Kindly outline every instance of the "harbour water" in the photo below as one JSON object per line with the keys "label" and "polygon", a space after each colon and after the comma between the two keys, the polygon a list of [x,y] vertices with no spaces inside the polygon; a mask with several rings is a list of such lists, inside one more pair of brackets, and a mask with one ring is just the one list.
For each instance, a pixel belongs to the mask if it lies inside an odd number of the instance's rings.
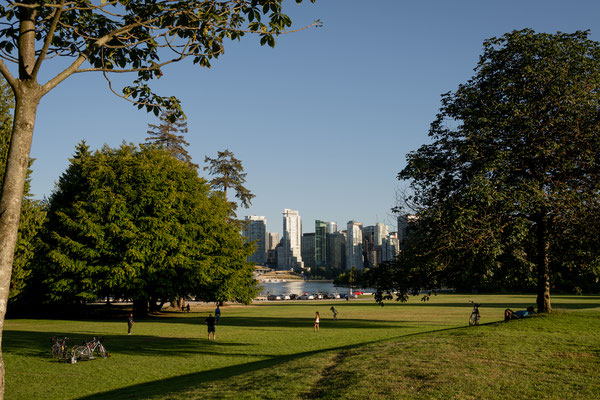
{"label": "harbour water", "polygon": [[[258,285],[261,287],[261,295],[265,296],[268,294],[283,295],[296,294],[300,295],[304,293],[312,294],[313,293],[350,293],[350,289],[346,287],[336,287],[332,282],[322,281],[299,281],[275,282],[262,282]],[[355,288],[354,290],[359,290]],[[362,289],[360,290],[367,291]]]}

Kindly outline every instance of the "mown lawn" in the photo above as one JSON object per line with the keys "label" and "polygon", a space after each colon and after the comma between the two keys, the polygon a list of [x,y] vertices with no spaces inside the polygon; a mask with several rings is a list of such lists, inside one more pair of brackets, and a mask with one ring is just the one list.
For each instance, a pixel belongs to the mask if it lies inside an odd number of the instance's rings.
{"label": "mown lawn", "polygon": [[[244,398],[249,399],[372,398],[501,399],[524,398],[533,399],[600,398],[600,337],[600,296],[554,296],[555,314],[520,321],[502,322],[504,308],[522,309],[535,302],[534,296],[496,295],[439,295],[426,303],[415,298],[405,304],[391,302],[382,308],[370,300],[265,303],[252,306],[226,306],[217,332],[217,342],[207,342],[204,321],[210,308],[187,314],[170,313],[136,322],[131,336],[126,335],[126,320],[89,321],[12,319],[6,321],[3,346],[6,368],[6,399],[165,399]],[[54,335],[67,335],[71,346],[93,336],[103,336],[112,357],[73,364],[61,363],[50,360],[50,337]],[[482,302],[482,327],[466,327],[471,308],[470,300]],[[312,320],[316,310],[322,315],[321,332],[313,333]],[[333,322],[329,308],[333,304],[340,311],[339,320]]]}

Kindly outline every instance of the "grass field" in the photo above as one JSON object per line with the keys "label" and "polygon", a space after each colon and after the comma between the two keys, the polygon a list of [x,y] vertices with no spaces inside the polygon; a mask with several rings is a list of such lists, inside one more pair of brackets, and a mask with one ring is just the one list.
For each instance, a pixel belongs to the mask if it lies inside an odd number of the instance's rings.
{"label": "grass field", "polygon": [[[6,369],[6,399],[203,399],[207,398],[280,399],[342,398],[365,399],[514,399],[600,399],[600,296],[554,296],[552,315],[502,323],[504,308],[521,309],[536,302],[533,295],[439,295],[425,303],[414,297],[406,304],[391,302],[382,308],[370,300],[273,302],[248,306],[226,306],[217,329],[217,342],[208,342],[203,322],[212,306],[187,314],[170,313],[136,322],[131,337],[126,334],[126,319],[84,320],[11,319],[6,321],[3,346]],[[50,356],[50,339],[54,335],[68,335],[70,346],[95,336],[103,336],[111,357],[72,364],[54,362]],[[466,327],[471,308],[468,300],[482,302],[482,326]],[[313,332],[312,321],[316,310],[322,317],[320,333]],[[329,308],[333,303],[339,311],[339,320],[333,322]]]}

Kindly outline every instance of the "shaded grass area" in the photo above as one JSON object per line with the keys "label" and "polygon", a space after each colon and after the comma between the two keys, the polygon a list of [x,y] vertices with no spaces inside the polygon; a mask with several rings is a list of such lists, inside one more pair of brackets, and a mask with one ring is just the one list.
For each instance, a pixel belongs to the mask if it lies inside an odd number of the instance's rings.
{"label": "shaded grass area", "polygon": [[[133,335],[126,336],[126,321],[7,320],[4,335],[4,351],[7,369],[7,399],[176,399],[217,398],[277,399],[350,398],[557,398],[600,398],[600,391],[596,378],[600,372],[600,344],[596,333],[600,327],[600,296],[554,298],[555,315],[500,324],[504,308],[522,309],[534,302],[534,296],[480,296],[442,295],[424,303],[415,298],[406,304],[391,302],[382,308],[370,301],[266,303],[248,307],[225,307],[221,324],[217,326],[217,342],[208,342],[203,321],[207,313],[177,313],[136,322]],[[53,362],[49,356],[51,335],[67,335],[71,345],[93,336],[104,336],[107,349],[114,355],[108,359],[71,364]],[[482,302],[482,327],[465,328],[471,308],[469,300]],[[312,320],[315,310],[322,315],[321,332],[312,332]],[[333,304],[340,312],[340,321],[333,321],[328,308]]]}

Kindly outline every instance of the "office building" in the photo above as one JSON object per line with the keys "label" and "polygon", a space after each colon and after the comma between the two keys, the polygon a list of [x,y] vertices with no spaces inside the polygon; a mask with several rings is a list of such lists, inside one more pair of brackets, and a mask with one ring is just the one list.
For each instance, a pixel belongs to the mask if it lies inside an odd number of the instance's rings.
{"label": "office building", "polygon": [[266,218],[263,216],[253,216],[245,216],[246,225],[242,233],[242,234],[246,239],[248,241],[254,242],[256,248],[253,254],[248,257],[248,261],[260,265],[266,265],[266,259],[267,246]]}
{"label": "office building", "polygon": [[314,237],[315,241],[314,246],[314,252],[315,266],[320,267],[327,267],[327,223],[316,219],[315,224],[315,233]]}
{"label": "office building", "polygon": [[346,269],[346,237],[345,232],[335,232],[333,233],[327,233],[327,255],[328,269],[332,271],[334,275],[337,275]]}
{"label": "office building", "polygon": [[281,251],[278,251],[278,267],[285,269],[302,268],[303,264],[301,252],[302,225],[298,210],[284,209],[283,216],[283,234]]}
{"label": "office building", "polygon": [[302,260],[304,263],[305,268],[312,268],[316,266],[315,255],[315,233],[304,233],[302,236],[301,248],[301,252]]}
{"label": "office building", "polygon": [[336,222],[326,222],[326,224],[327,228],[326,233],[333,233],[337,232],[338,227]]}
{"label": "office building", "polygon": [[346,233],[347,237],[346,246],[346,269],[350,270],[353,266],[357,269],[363,269],[362,232],[362,223],[354,221],[349,221],[347,224],[347,229]]}

